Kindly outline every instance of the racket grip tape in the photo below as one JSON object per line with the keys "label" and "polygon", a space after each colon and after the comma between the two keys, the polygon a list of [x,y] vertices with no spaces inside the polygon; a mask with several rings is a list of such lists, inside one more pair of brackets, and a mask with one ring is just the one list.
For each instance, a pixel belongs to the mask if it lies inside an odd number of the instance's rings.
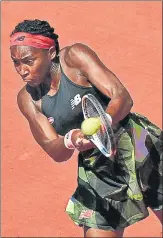
{"label": "racket grip tape", "polygon": [[71,140],[72,136],[72,133],[77,129],[73,129],[69,131],[64,137],[64,144],[67,149],[74,150],[75,148],[75,147],[72,142],[72,138]]}
{"label": "racket grip tape", "polygon": [[111,156],[115,156],[116,152],[118,151],[116,150],[112,150],[111,152]]}

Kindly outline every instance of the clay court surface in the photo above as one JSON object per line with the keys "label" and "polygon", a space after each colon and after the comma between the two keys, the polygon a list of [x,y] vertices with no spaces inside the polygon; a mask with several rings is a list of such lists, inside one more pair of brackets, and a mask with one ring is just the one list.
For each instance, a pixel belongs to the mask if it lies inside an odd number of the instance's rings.
{"label": "clay court surface", "polygon": [[[2,21],[2,41],[1,45],[2,53],[1,67],[2,73],[2,181],[2,221],[2,229],[1,233],[2,237],[82,237],[82,229],[73,224],[73,223],[64,211],[69,198],[76,188],[77,168],[77,162],[76,155],[66,163],[57,164],[43,152],[41,148],[37,145],[30,132],[27,121],[19,112],[16,102],[16,97],[19,90],[24,84],[21,79],[16,73],[10,57],[9,46],[9,35],[19,21],[37,18],[46,20],[55,27],[57,33],[60,37],[60,46],[62,47],[78,42],[82,42],[88,45],[97,52],[100,58],[120,79],[130,92],[134,100],[134,106],[132,111],[136,111],[145,115],[152,121],[161,127],[162,117],[162,90],[161,80],[162,58],[162,50],[161,46],[162,42],[162,3],[154,1],[134,2],[74,2],[69,1],[65,2],[21,1],[14,2],[6,1],[1,1]],[[150,216],[146,219],[126,229],[124,235],[126,237],[161,237],[161,225],[150,210]]]}

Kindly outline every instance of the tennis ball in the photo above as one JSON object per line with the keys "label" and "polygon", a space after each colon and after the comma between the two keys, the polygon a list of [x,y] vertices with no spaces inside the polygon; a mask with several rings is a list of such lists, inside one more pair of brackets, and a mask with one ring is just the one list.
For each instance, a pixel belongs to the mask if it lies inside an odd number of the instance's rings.
{"label": "tennis ball", "polygon": [[81,127],[81,129],[84,135],[88,136],[92,135],[96,133],[100,127],[101,123],[100,118],[90,118],[86,119],[82,122]]}

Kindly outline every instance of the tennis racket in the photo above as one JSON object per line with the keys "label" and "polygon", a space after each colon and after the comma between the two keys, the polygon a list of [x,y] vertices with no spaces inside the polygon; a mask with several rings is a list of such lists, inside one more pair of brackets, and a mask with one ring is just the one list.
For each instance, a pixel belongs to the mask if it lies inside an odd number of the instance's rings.
{"label": "tennis racket", "polygon": [[116,150],[116,146],[114,133],[110,124],[108,117],[100,103],[96,98],[96,97],[91,94],[87,94],[82,97],[82,109],[84,117],[84,119],[93,118],[91,117],[96,117],[100,118],[101,124],[101,126],[99,130],[94,134],[90,136],[86,136],[86,138],[90,140],[101,152],[101,153],[107,157],[110,157],[115,154]]}

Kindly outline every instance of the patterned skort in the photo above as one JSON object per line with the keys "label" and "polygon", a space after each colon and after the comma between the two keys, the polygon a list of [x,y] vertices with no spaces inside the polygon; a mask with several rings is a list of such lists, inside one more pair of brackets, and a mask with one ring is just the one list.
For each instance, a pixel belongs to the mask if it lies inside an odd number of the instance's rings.
{"label": "patterned skort", "polygon": [[147,208],[150,207],[158,210],[162,208],[163,202],[163,188],[162,177],[163,161],[162,156],[163,146],[162,142],[163,136],[162,131],[145,117],[136,113],[131,113],[122,121],[120,130],[124,130],[117,139],[117,153],[113,159],[104,157],[96,148],[79,154],[78,171],[78,186],[75,192],[67,204],[66,211],[72,219],[77,225],[84,225],[90,227],[106,230],[116,230],[124,228],[134,223],[143,219],[149,215]]}

